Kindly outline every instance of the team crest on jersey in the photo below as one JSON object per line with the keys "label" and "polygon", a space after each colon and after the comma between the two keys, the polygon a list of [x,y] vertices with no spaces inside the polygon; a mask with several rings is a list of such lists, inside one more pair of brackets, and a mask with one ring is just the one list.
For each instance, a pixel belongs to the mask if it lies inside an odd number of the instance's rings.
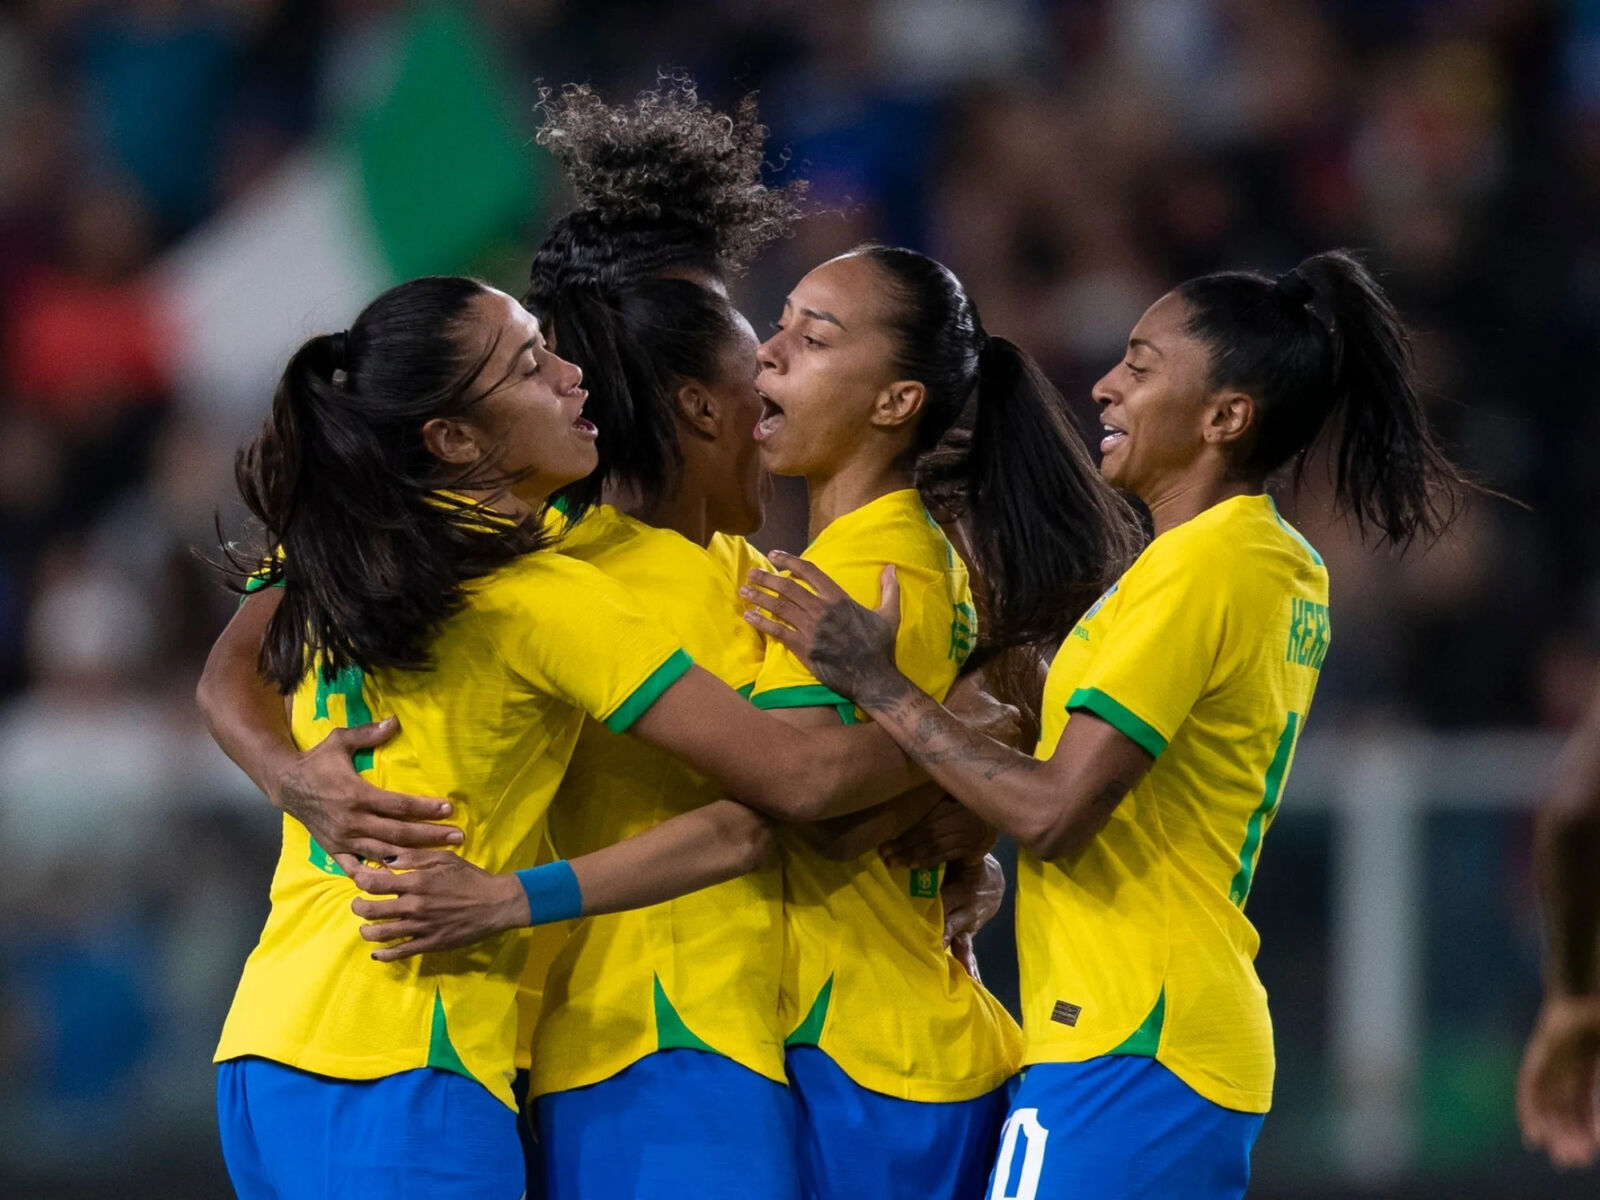
{"label": "team crest on jersey", "polygon": [[1088,609],[1074,628],[1072,634],[1085,640],[1089,640],[1089,635],[1085,625],[1094,618],[1106,602],[1119,588],[1120,580],[1105,591]]}

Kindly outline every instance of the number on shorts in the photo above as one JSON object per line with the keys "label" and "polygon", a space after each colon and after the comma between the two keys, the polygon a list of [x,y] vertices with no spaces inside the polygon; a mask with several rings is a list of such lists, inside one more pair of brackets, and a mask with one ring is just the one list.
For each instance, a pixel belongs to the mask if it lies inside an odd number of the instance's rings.
{"label": "number on shorts", "polygon": [[[1023,1108],[1012,1111],[1003,1128],[1000,1150],[995,1168],[990,1200],[1035,1200],[1040,1181],[1044,1157],[1049,1131],[1038,1122],[1038,1108]],[[1019,1138],[1024,1142],[1022,1162],[1014,1190],[1009,1190],[1016,1151]]]}

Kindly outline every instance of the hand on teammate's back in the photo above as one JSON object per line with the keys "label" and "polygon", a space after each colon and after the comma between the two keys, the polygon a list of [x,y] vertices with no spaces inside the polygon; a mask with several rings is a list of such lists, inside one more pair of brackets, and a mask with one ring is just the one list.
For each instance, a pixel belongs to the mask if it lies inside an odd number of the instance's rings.
{"label": "hand on teammate's back", "polygon": [[385,744],[399,731],[398,721],[391,717],[372,724],[334,730],[326,739],[299,756],[277,781],[271,799],[275,806],[300,822],[323,849],[349,873],[357,858],[382,862],[404,849],[436,847],[461,843],[461,831],[452,826],[428,823],[450,815],[451,807],[447,801],[387,791],[364,780],[354,767],[353,753]]}
{"label": "hand on teammate's back", "polygon": [[1525,1143],[1531,1148],[1542,1148],[1557,1167],[1587,1167],[1600,1157],[1600,996],[1551,996],[1545,1001],[1526,1049],[1517,1084],[1517,1112]]}
{"label": "hand on teammate's back", "polygon": [[528,926],[530,914],[526,890],[514,874],[495,875],[446,850],[405,850],[394,856],[393,870],[356,864],[348,873],[363,893],[395,897],[387,900],[359,898],[351,903],[352,912],[369,922],[361,927],[362,938],[385,944],[371,955],[377,961],[393,961],[425,952],[445,951],[471,945],[502,931]]}

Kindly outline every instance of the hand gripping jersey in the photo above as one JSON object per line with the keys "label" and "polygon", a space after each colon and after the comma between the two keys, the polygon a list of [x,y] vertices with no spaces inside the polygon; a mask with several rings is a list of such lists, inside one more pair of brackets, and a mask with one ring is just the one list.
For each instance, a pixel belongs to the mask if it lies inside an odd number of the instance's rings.
{"label": "hand gripping jersey", "polygon": [[[832,862],[812,850],[798,833],[781,836],[787,938],[783,1012],[789,1045],[817,1045],[860,1086],[901,1099],[928,1102],[967,1101],[991,1091],[1016,1072],[1020,1053],[1019,1030],[1000,1004],[944,949],[940,872],[889,868],[875,849],[850,862]],[[857,601],[874,608],[880,602],[880,573],[887,563],[896,564],[902,605],[895,660],[915,684],[939,698],[949,689],[976,638],[976,621],[965,567],[913,489],[887,494],[831,522],[804,553]],[[770,642],[751,699],[760,708],[835,706],[847,722],[861,719],[855,707],[822,685],[780,643]]]}
{"label": "hand gripping jersey", "polygon": [[1068,863],[1021,855],[1016,916],[1028,1063],[1077,1062],[1110,1053],[1153,1056],[1204,1098],[1229,1109],[1261,1114],[1270,1106],[1275,1061],[1266,998],[1252,965],[1260,939],[1243,912],[1264,834],[1278,807],[1329,640],[1327,573],[1318,555],[1278,514],[1269,496],[1230,498],[1155,539],[1116,585],[1093,606],[1065,640],[1046,680],[1039,759],[1050,757],[1073,713],[1089,711],[1155,755],[1155,763],[1080,857]]}
{"label": "hand gripping jersey", "polygon": [[[546,811],[568,765],[585,713],[622,732],[691,666],[689,656],[619,585],[591,566],[550,551],[537,551],[470,585],[466,607],[446,621],[433,646],[434,666],[425,672],[343,672],[331,682],[309,675],[294,696],[292,728],[300,745],[313,745],[335,728],[394,713],[402,730],[389,744],[356,754],[355,765],[377,787],[449,798],[466,839],[460,852],[491,873],[532,866],[545,831]],[[529,940],[525,931],[511,931],[462,950],[378,964],[349,907],[358,890],[298,822],[284,818],[282,850],[271,887],[272,907],[259,943],[248,959],[215,1057],[217,1062],[250,1054],[335,1078],[370,1079],[430,1065],[479,1080],[509,1107],[517,1027],[516,992]]]}
{"label": "hand gripping jersey", "polygon": [[[781,881],[777,865],[653,907],[581,919],[557,952],[543,981],[543,1000],[532,1026],[532,1088],[534,1096],[586,1086],[608,1079],[657,1049],[686,1047],[713,1051],[779,1083],[785,1080],[778,1012],[782,954]],[[718,535],[706,550],[677,533],[643,524],[608,506],[599,506],[564,533],[560,553],[592,564],[647,604],[698,664],[736,689],[748,690],[762,661],[763,638],[743,619],[732,573],[744,542]],[[665,752],[608,730],[602,721],[588,720],[550,814],[551,841],[567,859],[601,848],[722,796],[722,789]]]}

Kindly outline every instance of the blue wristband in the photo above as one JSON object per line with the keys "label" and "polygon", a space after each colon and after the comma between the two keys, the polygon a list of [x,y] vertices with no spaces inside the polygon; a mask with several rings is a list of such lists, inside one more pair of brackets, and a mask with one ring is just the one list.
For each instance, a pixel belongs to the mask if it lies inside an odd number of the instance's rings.
{"label": "blue wristband", "polygon": [[552,863],[516,871],[515,875],[526,893],[530,912],[530,925],[537,925],[579,917],[582,912],[582,898],[580,886],[574,871],[566,860],[559,860]]}

